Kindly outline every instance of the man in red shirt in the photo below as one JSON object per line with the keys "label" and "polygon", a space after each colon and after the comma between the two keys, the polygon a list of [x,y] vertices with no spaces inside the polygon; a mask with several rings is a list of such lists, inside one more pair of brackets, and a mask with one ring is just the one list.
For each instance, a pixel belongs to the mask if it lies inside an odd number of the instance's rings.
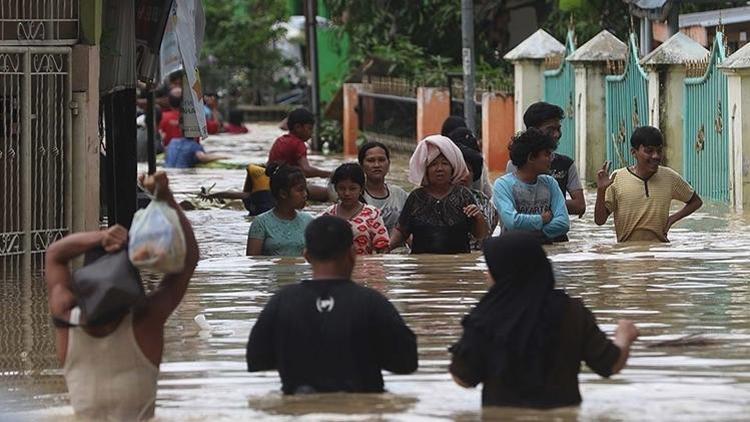
{"label": "man in red shirt", "polygon": [[[298,108],[289,113],[287,120],[288,133],[283,135],[276,139],[269,153],[268,163],[282,163],[300,168],[306,178],[315,177],[328,178],[332,172],[311,166],[307,158],[307,147],[305,142],[312,137],[315,122],[313,113],[303,108]],[[328,190],[324,187],[308,184],[309,198],[318,201],[330,201]]]}
{"label": "man in red shirt", "polygon": [[180,107],[182,99],[182,88],[176,87],[169,90],[169,103],[170,109],[164,110],[162,113],[162,118],[159,127],[162,139],[163,146],[166,148],[173,138],[182,138],[183,136],[182,130],[180,126]]}

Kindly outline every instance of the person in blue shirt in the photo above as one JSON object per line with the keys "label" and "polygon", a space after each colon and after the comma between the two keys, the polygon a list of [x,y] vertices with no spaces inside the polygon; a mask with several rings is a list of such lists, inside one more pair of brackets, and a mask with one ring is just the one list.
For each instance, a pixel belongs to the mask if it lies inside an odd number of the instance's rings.
{"label": "person in blue shirt", "polygon": [[570,223],[564,197],[556,180],[548,175],[556,143],[554,139],[538,129],[530,128],[513,137],[509,147],[511,160],[518,170],[506,174],[495,181],[493,191],[493,202],[499,213],[504,232],[521,230],[533,233],[546,243],[566,241]]}

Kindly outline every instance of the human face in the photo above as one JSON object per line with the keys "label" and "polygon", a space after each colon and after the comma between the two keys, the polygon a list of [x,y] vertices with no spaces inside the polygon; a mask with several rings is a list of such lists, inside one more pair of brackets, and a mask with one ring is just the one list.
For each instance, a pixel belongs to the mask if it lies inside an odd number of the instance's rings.
{"label": "human face", "polygon": [[366,151],[362,164],[363,169],[368,180],[376,181],[378,182],[383,181],[389,170],[390,163],[383,148],[377,147],[373,147]]}
{"label": "human face", "polygon": [[312,137],[314,128],[314,124],[309,123],[305,124],[296,124],[292,132],[292,133],[303,141],[307,141]]}
{"label": "human face", "polygon": [[561,123],[560,119],[550,119],[541,123],[537,128],[544,133],[552,138],[557,143],[560,139],[562,134],[561,131]]}
{"label": "human face", "polygon": [[639,145],[637,149],[631,149],[632,154],[636,159],[638,166],[646,169],[650,172],[655,173],[662,160],[663,154],[663,146],[660,145],[656,146]]}
{"label": "human face", "polygon": [[299,210],[305,207],[308,194],[307,187],[305,182],[301,182],[292,186],[290,189],[286,199],[293,208]]}
{"label": "human face", "polygon": [[530,156],[527,162],[526,166],[529,166],[530,170],[536,175],[548,173],[551,167],[553,153],[551,149],[547,149],[539,152],[534,156]]}
{"label": "human face", "polygon": [[427,180],[429,185],[444,185],[449,184],[454,171],[452,166],[448,159],[442,154],[438,155],[432,162],[428,164],[427,171]]}
{"label": "human face", "polygon": [[355,182],[351,180],[342,180],[335,184],[335,190],[338,195],[342,205],[346,206],[351,207],[357,204],[362,193],[362,186]]}

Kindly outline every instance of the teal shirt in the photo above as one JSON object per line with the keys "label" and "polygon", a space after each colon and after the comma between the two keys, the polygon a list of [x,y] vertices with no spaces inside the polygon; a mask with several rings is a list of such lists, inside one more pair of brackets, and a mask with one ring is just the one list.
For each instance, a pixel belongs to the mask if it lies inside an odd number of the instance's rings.
{"label": "teal shirt", "polygon": [[304,232],[307,225],[313,220],[313,216],[304,212],[297,212],[296,217],[292,220],[286,220],[278,218],[274,213],[272,209],[255,217],[251,225],[249,232],[249,238],[263,240],[262,255],[285,256],[301,256],[305,245]]}

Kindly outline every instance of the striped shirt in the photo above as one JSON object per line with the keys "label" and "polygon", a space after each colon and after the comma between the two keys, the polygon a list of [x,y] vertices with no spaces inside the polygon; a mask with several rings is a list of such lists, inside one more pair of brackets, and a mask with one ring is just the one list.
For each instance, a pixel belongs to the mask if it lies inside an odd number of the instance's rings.
{"label": "striped shirt", "polygon": [[605,196],[605,207],[614,214],[614,223],[618,242],[633,241],[655,241],[668,242],[665,231],[669,216],[671,201],[676,200],[688,203],[694,194],[694,190],[680,175],[669,167],[659,166],[657,172],[648,179],[643,179],[638,176],[629,168],[623,168],[616,170],[613,184],[607,188]]}

